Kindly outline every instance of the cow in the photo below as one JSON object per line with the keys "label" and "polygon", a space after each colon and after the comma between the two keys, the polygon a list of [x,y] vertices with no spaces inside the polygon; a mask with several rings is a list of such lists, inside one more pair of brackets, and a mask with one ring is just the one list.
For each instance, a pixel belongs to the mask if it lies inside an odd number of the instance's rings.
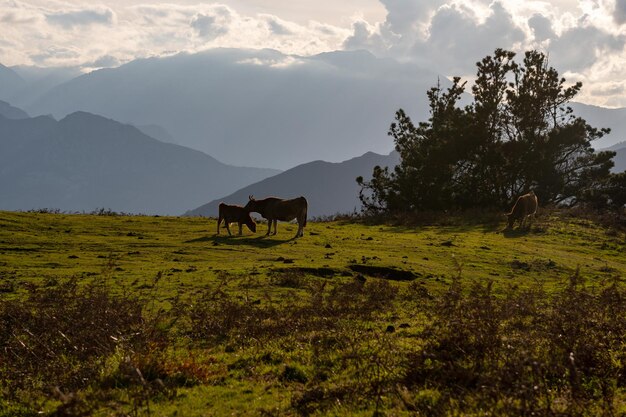
{"label": "cow", "polygon": [[228,225],[237,221],[239,229],[239,235],[242,235],[242,225],[246,224],[249,229],[254,233],[256,232],[256,224],[250,216],[250,213],[241,206],[235,205],[228,205],[222,202],[219,205],[217,229],[218,236],[220,232],[220,225],[223,221],[230,237],[232,235]]}
{"label": "cow", "polygon": [[308,204],[306,198],[302,196],[297,198],[287,200],[274,197],[270,197],[259,200],[254,199],[253,196],[249,196],[249,200],[244,209],[249,212],[254,212],[258,213],[264,218],[268,220],[268,229],[266,236],[270,234],[272,223],[274,224],[274,236],[277,232],[277,220],[286,221],[290,221],[296,218],[298,225],[298,229],[294,238],[303,237],[303,229],[306,225],[307,219],[307,212]]}
{"label": "cow", "polygon": [[[515,221],[520,220],[520,228],[523,228],[527,220],[531,222],[535,215],[538,207],[538,199],[532,190],[530,192],[519,197],[518,198],[510,213],[506,214],[508,221],[508,229],[513,228]],[[529,228],[530,224],[526,227]]]}

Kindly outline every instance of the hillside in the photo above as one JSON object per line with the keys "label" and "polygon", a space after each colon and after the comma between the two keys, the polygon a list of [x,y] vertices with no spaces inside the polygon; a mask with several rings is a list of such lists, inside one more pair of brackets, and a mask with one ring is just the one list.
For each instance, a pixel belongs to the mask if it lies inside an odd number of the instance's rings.
{"label": "hillside", "polygon": [[12,69],[5,66],[0,63],[0,100],[5,101],[14,102],[15,97],[26,87],[27,83]]}
{"label": "hillside", "polygon": [[611,171],[616,172],[616,173],[626,171],[626,145],[622,143],[622,147],[619,147],[613,150],[617,153],[613,159],[615,165]]}
{"label": "hillside", "polygon": [[13,106],[7,102],[0,100],[0,115],[8,119],[24,119],[29,118],[29,115],[24,111],[19,108]]}
{"label": "hillside", "polygon": [[395,151],[388,155],[380,155],[369,152],[361,156],[339,163],[316,161],[298,166],[276,175],[245,187],[229,195],[219,198],[184,214],[191,216],[217,216],[219,203],[223,201],[229,204],[245,205],[250,195],[260,198],[268,196],[278,196],[284,198],[293,198],[302,195],[308,199],[308,217],[327,216],[337,214],[347,214],[360,211],[361,204],[358,198],[359,188],[355,180],[357,176],[371,177],[373,167],[377,165],[393,167],[399,162],[399,156]]}
{"label": "hillside", "polygon": [[611,133],[593,143],[594,149],[600,149],[610,147],[620,142],[626,141],[626,108],[611,109],[579,103],[570,103],[575,115],[583,118],[592,126],[598,128],[611,128]]}
{"label": "hillside", "polygon": [[13,71],[23,80],[18,89],[16,89],[9,101],[15,105],[24,108],[31,104],[53,88],[76,77],[80,76],[83,73],[79,67],[44,67],[28,66],[23,65],[9,68]]}
{"label": "hillside", "polygon": [[[175,415],[189,417],[215,416],[320,415],[428,415],[435,407],[442,416],[482,415],[496,409],[511,417],[540,411],[542,415],[601,415],[609,407],[617,416],[626,412],[626,390],[622,381],[624,344],[626,293],[622,277],[626,274],[625,231],[605,228],[597,223],[565,213],[541,211],[531,231],[503,231],[504,219],[486,222],[440,219],[447,225],[425,224],[415,227],[347,222],[309,222],[302,238],[292,240],[296,225],[280,224],[277,235],[265,238],[247,232],[241,237],[215,236],[214,223],[197,217],[107,216],[0,212],[0,357],[3,386],[0,409],[6,415]],[[614,387],[599,393],[598,386]],[[573,368],[577,378],[568,377]]]}
{"label": "hillside", "polygon": [[43,208],[55,208],[67,211],[90,211],[100,208],[126,212],[153,214],[180,214],[190,207],[277,173],[275,170],[228,166],[201,152],[176,145],[163,143],[147,136],[134,127],[85,112],[76,112],[59,121],[44,116],[19,120],[11,120],[0,116],[0,208],[6,210],[23,210]]}

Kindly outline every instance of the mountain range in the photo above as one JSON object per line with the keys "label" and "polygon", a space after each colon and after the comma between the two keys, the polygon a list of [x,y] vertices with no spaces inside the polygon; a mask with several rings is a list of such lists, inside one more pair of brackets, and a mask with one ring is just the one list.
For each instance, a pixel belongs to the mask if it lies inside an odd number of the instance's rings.
{"label": "mountain range", "polygon": [[[309,216],[321,216],[359,211],[357,176],[370,177],[374,165],[393,166],[399,161],[387,132],[395,111],[402,107],[416,121],[427,119],[426,91],[439,81],[444,89],[450,81],[429,70],[388,59],[377,58],[365,51],[340,51],[307,57],[288,55],[272,50],[215,49],[196,54],[181,54],[160,58],[140,59],[121,66],[81,75],[77,68],[0,67],[0,101],[0,126],[0,209],[58,208],[68,211],[91,211],[99,207],[132,213],[165,214],[216,215],[219,201],[244,205],[249,195],[291,197],[305,195],[309,200]],[[584,118],[594,127],[610,127],[613,132],[593,144],[597,149],[610,148],[616,151],[614,172],[626,171],[626,120],[626,110],[571,103],[575,114]],[[241,168],[223,162],[244,166],[262,166],[271,168]]]}
{"label": "mountain range", "polygon": [[[369,151],[385,154],[392,150],[393,144],[386,134],[397,109],[402,108],[416,121],[428,119],[426,91],[439,82],[444,89],[450,82],[430,69],[389,59],[378,58],[365,51],[337,51],[307,57],[285,54],[272,50],[254,50],[217,48],[194,54],[179,54],[167,57],[139,59],[116,68],[99,70],[60,82],[71,75],[72,71],[50,70],[46,77],[27,67],[10,68],[29,86],[42,78],[51,82],[41,86],[38,99],[32,93],[10,100],[0,97],[25,109],[31,115],[52,115],[58,119],[76,111],[86,111],[138,126],[155,126],[168,133],[174,143],[202,151],[228,164],[285,169],[314,160],[339,162]],[[611,127],[613,132],[593,144],[598,148],[604,148],[626,139],[626,109],[607,109],[573,102],[575,114],[582,116],[594,127]],[[61,83],[50,89],[53,79]]]}
{"label": "mountain range", "polygon": [[161,142],[146,135],[135,127],[85,112],[75,112],[58,121],[46,116],[31,118],[11,119],[0,115],[0,210],[20,210],[52,208],[68,211],[91,211],[101,208],[133,213],[178,215],[189,209],[251,183],[275,174],[278,170],[228,166],[201,152],[177,145]]}
{"label": "mountain range", "polygon": [[399,154],[394,151],[388,155],[381,155],[371,152],[365,154],[340,163],[333,163],[322,161],[315,161],[301,165],[243,188],[227,196],[210,202],[186,213],[190,216],[216,217],[218,213],[218,204],[223,201],[228,204],[245,205],[250,195],[260,199],[269,196],[278,196],[284,198],[293,198],[303,195],[308,199],[308,218],[356,212],[360,211],[361,204],[358,197],[359,193],[359,187],[356,182],[356,176],[362,176],[367,179],[371,178],[373,167],[377,165],[393,167],[399,162]]}
{"label": "mountain range", "polygon": [[30,117],[26,112],[19,108],[13,106],[7,102],[0,100],[0,115],[1,115],[8,119],[25,119]]}
{"label": "mountain range", "polygon": [[58,119],[75,111],[88,111],[138,126],[158,125],[171,134],[177,143],[209,154],[221,161],[231,164],[285,169],[314,160],[337,162],[368,152],[389,153],[394,146],[386,134],[396,110],[401,106],[412,114],[425,114],[427,106],[425,91],[437,82],[438,74],[412,65],[377,58],[365,51],[335,52],[306,57],[287,55],[271,50],[213,49],[206,52],[136,60],[116,68],[99,70],[73,79],[54,88],[24,109],[31,114],[51,114]]}

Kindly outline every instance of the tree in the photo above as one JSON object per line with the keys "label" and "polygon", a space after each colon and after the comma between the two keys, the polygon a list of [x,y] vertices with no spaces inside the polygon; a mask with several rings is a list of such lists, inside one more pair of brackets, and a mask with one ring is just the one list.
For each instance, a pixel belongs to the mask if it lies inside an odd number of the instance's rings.
{"label": "tree", "polygon": [[582,88],[580,82],[568,87],[555,69],[549,66],[545,55],[536,51],[527,51],[521,64],[514,62],[514,52],[497,49],[494,54],[477,63],[477,77],[472,89],[473,102],[465,107],[459,104],[465,93],[466,82],[457,77],[453,78],[451,86],[444,90],[439,83],[427,92],[430,114],[428,121],[415,125],[402,109],[397,111],[388,133],[393,139],[402,161],[391,171],[387,168],[375,167],[371,181],[356,178],[361,188],[360,197],[365,211],[402,211],[435,210],[490,206],[497,207],[507,206],[516,196],[533,189],[542,202],[567,202],[573,205],[587,190],[595,188],[608,177],[614,152],[594,152],[591,141],[603,136],[609,130],[592,128],[583,119],[575,117],[568,104]]}

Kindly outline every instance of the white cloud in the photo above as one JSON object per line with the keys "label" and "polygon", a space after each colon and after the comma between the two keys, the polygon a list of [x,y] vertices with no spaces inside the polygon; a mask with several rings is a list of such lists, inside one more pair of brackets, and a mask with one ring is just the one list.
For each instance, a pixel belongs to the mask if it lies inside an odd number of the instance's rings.
{"label": "white cloud", "polygon": [[623,25],[626,21],[626,0],[616,0],[615,3],[615,7],[613,16],[616,23],[620,25]]}
{"label": "white cloud", "polygon": [[224,6],[218,6],[215,9],[208,13],[197,13],[192,19],[190,25],[196,31],[198,35],[208,40],[212,40],[227,33],[233,17],[233,12],[228,8]]}
{"label": "white cloud", "polygon": [[535,13],[528,21],[528,24],[532,31],[534,36],[535,41],[540,42],[557,37],[555,33],[552,26],[552,21],[547,17],[539,13]]}
{"label": "white cloud", "polygon": [[[136,58],[184,52],[195,52],[216,47],[275,49],[288,54],[307,55],[339,49],[366,49],[380,56],[391,57],[401,61],[414,61],[446,75],[465,75],[475,73],[475,62],[499,47],[521,52],[528,49],[537,48],[549,54],[551,63],[562,73],[583,81],[585,99],[596,104],[619,103],[626,106],[626,98],[611,86],[626,79],[626,56],[624,52],[626,32],[626,0],[494,0],[379,0],[387,13],[379,21],[367,20],[356,5],[365,4],[362,10],[371,9],[373,2],[350,1],[338,7],[343,17],[328,15],[333,9],[328,1],[324,2],[328,16],[325,21],[318,3],[304,2],[297,7],[286,1],[224,0],[220,3],[207,3],[194,0],[114,0],[0,0],[0,62],[6,65],[26,64],[83,66],[89,68],[120,64]],[[346,11],[349,6],[355,10],[349,19]],[[616,92],[612,96],[599,91]]]}
{"label": "white cloud", "polygon": [[65,28],[72,28],[78,26],[97,24],[101,24],[110,25],[114,22],[115,14],[110,8],[99,8],[95,9],[85,9],[69,11],[53,12],[55,13],[46,14],[46,20],[52,24],[61,26]]}
{"label": "white cloud", "polygon": [[583,71],[591,68],[601,57],[605,57],[614,54],[621,54],[624,48],[626,38],[622,35],[617,36],[606,32],[594,26],[572,28],[566,31],[560,36],[553,39],[549,47],[551,58],[553,58],[555,64],[570,71]]}
{"label": "white cloud", "polygon": [[[283,21],[277,17],[272,15],[262,15],[262,17],[265,21],[267,25],[270,32],[275,35],[286,36],[293,35],[297,32],[297,28],[295,28],[287,22]],[[296,29],[294,33],[294,29]],[[292,26],[292,28],[289,27]]]}

